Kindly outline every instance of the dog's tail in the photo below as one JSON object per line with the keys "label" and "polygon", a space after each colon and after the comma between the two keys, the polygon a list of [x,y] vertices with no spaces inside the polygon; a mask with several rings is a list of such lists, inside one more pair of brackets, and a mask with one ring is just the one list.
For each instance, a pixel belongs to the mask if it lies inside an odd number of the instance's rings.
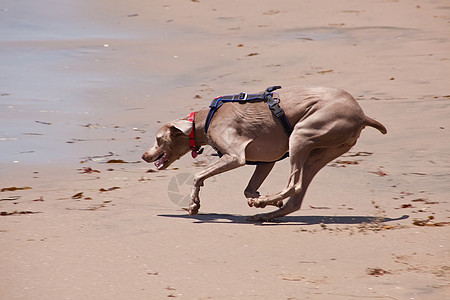
{"label": "dog's tail", "polygon": [[386,134],[387,132],[387,130],[385,126],[379,122],[371,118],[366,116],[365,123],[366,126],[374,127],[375,128],[381,132],[382,134]]}

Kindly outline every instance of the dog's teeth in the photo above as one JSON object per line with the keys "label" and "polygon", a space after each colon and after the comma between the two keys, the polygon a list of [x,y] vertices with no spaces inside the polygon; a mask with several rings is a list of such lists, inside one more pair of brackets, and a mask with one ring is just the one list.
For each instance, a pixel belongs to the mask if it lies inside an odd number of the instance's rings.
{"label": "dog's teeth", "polygon": [[169,156],[168,153],[164,153],[158,160],[154,162],[154,164],[158,170],[162,168],[167,160],[168,156]]}

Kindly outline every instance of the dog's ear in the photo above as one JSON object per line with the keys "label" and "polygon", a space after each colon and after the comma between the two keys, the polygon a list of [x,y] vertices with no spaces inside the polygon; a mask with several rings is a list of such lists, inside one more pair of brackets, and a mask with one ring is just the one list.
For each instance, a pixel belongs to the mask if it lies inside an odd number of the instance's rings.
{"label": "dog's ear", "polygon": [[188,135],[189,135],[193,127],[193,123],[186,120],[180,119],[182,120],[177,120],[170,123],[171,127],[174,128],[175,128],[182,132],[183,134]]}

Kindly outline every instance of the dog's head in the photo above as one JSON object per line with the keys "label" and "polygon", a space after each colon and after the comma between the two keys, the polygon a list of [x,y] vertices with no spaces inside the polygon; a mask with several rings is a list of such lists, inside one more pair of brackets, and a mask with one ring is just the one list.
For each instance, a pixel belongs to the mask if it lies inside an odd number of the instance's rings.
{"label": "dog's head", "polygon": [[157,131],[156,136],[156,141],[152,147],[143,154],[142,158],[147,162],[153,162],[158,170],[166,169],[170,165],[188,152],[190,151],[189,140],[189,135],[193,127],[192,123],[183,118],[166,124]]}

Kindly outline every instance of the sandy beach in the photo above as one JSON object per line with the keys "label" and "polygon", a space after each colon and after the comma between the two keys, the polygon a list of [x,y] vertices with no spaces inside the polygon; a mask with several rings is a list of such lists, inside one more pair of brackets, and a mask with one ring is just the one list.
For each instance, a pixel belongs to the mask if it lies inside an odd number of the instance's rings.
{"label": "sandy beach", "polygon": [[[0,5],[0,299],[450,299],[450,4],[445,0],[315,1],[236,1],[176,0],[90,1],[61,0],[22,1],[4,0]],[[247,166],[209,179],[201,192],[201,213],[190,218],[183,209],[193,175],[215,159],[211,147],[195,159],[187,155],[162,172],[141,160],[142,153],[153,143],[156,130],[165,123],[207,106],[214,97],[242,92],[259,92],[272,85],[318,85],[342,88],[353,95],[367,114],[387,126],[387,136],[367,127],[352,150],[324,168],[312,182],[300,211],[271,222],[251,223],[245,218],[265,210],[248,207],[243,191],[255,167]],[[277,192],[285,186],[289,175],[289,161],[279,161],[260,191],[262,195]]]}

